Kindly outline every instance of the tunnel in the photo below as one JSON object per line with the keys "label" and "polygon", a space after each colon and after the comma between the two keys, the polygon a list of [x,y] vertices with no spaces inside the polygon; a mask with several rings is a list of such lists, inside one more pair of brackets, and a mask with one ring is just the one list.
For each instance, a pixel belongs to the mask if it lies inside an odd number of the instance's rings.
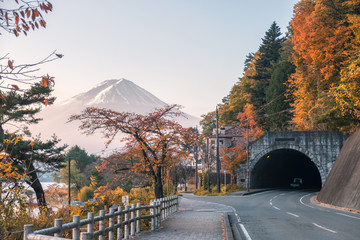
{"label": "tunnel", "polygon": [[290,149],[281,149],[277,150],[274,150],[263,156],[258,160],[250,174],[250,187],[254,189],[263,188],[290,188],[290,184],[294,178],[301,178],[303,182],[301,188],[312,189],[321,189],[322,183],[320,174],[317,167],[309,157],[298,151]]}

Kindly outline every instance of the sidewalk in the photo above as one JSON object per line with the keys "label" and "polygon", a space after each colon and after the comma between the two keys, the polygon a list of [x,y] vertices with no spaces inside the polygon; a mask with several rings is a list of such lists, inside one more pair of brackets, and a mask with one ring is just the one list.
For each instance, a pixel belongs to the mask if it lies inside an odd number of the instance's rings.
{"label": "sidewalk", "polygon": [[223,212],[231,211],[221,206],[221,205],[186,199],[184,198],[180,198],[179,207],[179,211],[162,222],[161,228],[154,231],[150,231],[142,232],[136,236],[132,237],[132,239],[146,239],[153,240],[157,239],[162,240],[196,240],[200,239],[213,240],[224,240],[223,219]]}

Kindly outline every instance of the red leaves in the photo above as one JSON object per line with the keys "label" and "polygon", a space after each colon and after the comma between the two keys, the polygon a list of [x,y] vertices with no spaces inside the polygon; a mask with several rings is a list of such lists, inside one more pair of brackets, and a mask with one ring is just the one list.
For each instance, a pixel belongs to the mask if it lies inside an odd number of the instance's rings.
{"label": "red leaves", "polygon": [[8,60],[8,67],[13,70],[14,69],[13,65],[13,62],[10,60]]}
{"label": "red leaves", "polygon": [[15,90],[19,90],[20,89],[17,85],[13,84],[11,85]]}
{"label": "red leaves", "polygon": [[[27,7],[19,6],[18,9],[9,10],[0,8],[0,19],[4,20],[3,26],[7,31],[15,34],[15,36],[19,36],[20,32],[26,35],[30,28],[34,30],[39,28],[40,26],[46,28],[46,22],[43,17],[41,11],[48,13],[48,11],[52,11],[53,7],[51,3],[46,0],[41,0],[37,1],[24,1]],[[17,2],[18,4],[18,0],[14,0]]]}
{"label": "red leaves", "polygon": [[7,102],[7,100],[5,96],[1,93],[0,94],[0,98],[5,102]]}
{"label": "red leaves", "polygon": [[40,25],[45,28],[46,28],[46,22],[42,19],[41,21],[40,19]]}

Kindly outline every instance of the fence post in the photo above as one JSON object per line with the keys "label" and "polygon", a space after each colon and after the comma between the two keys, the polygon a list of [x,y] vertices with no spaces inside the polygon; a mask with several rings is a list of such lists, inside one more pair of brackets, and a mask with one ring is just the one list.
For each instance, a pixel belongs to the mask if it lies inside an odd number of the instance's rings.
{"label": "fence post", "polygon": [[[140,223],[141,211],[142,210],[138,209],[136,211],[136,218],[137,216],[136,225],[136,233],[138,233],[142,230],[140,228],[141,224]],[[139,201],[136,205],[137,208],[140,208],[140,203]]]}
{"label": "fence post", "polygon": [[115,210],[114,208],[110,208],[110,213],[111,215],[109,221],[109,225],[110,229],[109,234],[109,240],[114,240],[114,225],[115,221],[114,217],[115,218],[114,214]]}
{"label": "fence post", "polygon": [[72,229],[72,237],[73,235],[72,239],[75,240],[79,240],[80,238],[80,216],[78,215],[74,215],[73,218],[73,223],[76,223],[76,227]]}
{"label": "fence post", "polygon": [[131,204],[131,217],[130,215],[131,219],[131,225],[130,223],[131,229],[130,227],[131,231],[131,236],[134,236],[135,234],[135,222],[134,220],[135,216],[134,212],[135,214],[135,204]]}
{"label": "fence post", "polygon": [[174,210],[178,211],[179,202],[178,199],[178,195],[176,195],[176,200],[175,205],[176,203],[176,209]]}
{"label": "fence post", "polygon": [[93,234],[94,230],[94,214],[93,212],[89,212],[88,215],[88,219],[91,219],[91,221],[87,226],[87,232]]}
{"label": "fence post", "polygon": [[153,200],[150,200],[150,207],[151,205],[150,211],[150,215],[154,216],[151,218],[151,229],[152,231],[155,230],[155,215],[156,217],[155,210],[155,205]]}
{"label": "fence post", "polygon": [[[118,219],[117,222],[119,224],[123,223],[122,222],[123,215],[122,211],[122,207],[118,207],[118,212],[120,212],[117,219]],[[121,240],[122,238],[122,225],[120,225],[117,229],[117,240]]]}
{"label": "fence post", "polygon": [[165,209],[166,209],[165,214],[166,216],[165,217],[166,219],[169,215],[169,206],[170,200],[169,202],[169,197],[166,197],[166,203],[165,201],[166,206]]}
{"label": "fence post", "polygon": [[175,198],[176,200],[176,195],[173,196],[172,205],[172,213],[176,212],[175,208],[176,206],[176,202]]}
{"label": "fence post", "polygon": [[27,240],[28,240],[28,235],[33,232],[33,226],[32,224],[28,224],[24,226],[24,238],[22,239]]}
{"label": "fence post", "polygon": [[165,203],[164,198],[161,198],[161,202],[162,206],[161,207],[161,211],[162,215],[161,220],[165,219]]}
{"label": "fence post", "polygon": [[81,238],[79,239],[84,240],[92,240],[93,238],[92,239],[93,234],[88,232],[85,232],[81,233]]}
{"label": "fence post", "polygon": [[159,200],[155,202],[156,208],[155,206],[156,212],[156,218],[155,227],[158,228],[160,227],[161,217],[161,208],[158,206],[160,206],[160,202]]}
{"label": "fence post", "polygon": [[129,219],[129,207],[127,204],[125,207],[125,222],[127,222],[124,227],[124,237],[125,239],[129,239],[129,221],[128,223]]}
{"label": "fence post", "polygon": [[61,237],[62,235],[62,219],[55,219],[55,227],[59,228],[60,229],[59,232],[54,234],[55,237]]}
{"label": "fence post", "polygon": [[100,214],[99,215],[101,216],[101,220],[99,222],[99,231],[103,231],[101,233],[101,235],[99,235],[99,240],[104,240],[105,238],[104,232],[105,226],[105,210],[100,210]]}

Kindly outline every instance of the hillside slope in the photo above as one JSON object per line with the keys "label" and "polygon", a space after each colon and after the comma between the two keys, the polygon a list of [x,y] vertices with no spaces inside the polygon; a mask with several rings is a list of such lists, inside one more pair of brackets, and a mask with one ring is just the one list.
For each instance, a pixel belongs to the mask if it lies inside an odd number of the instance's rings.
{"label": "hillside slope", "polygon": [[347,139],[338,157],[331,170],[323,187],[318,195],[318,201],[340,207],[360,210],[360,129]]}

